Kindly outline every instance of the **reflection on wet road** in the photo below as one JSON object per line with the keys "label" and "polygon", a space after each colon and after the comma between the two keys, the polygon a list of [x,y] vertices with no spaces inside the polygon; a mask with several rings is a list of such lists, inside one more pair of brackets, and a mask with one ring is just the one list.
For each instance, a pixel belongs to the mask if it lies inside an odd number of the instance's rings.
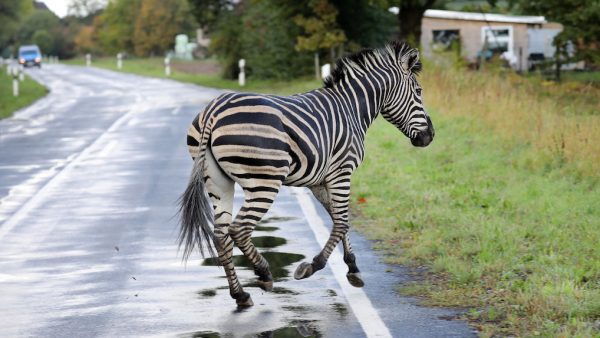
{"label": "reflection on wet road", "polygon": [[[192,118],[218,91],[163,80],[150,79],[91,68],[51,65],[41,70],[32,70],[32,75],[51,89],[51,95],[13,117],[0,122],[0,337],[138,337],[142,336],[199,337],[371,337],[355,314],[352,303],[328,267],[309,279],[296,282],[291,275],[300,261],[312,258],[320,249],[297,198],[301,191],[284,189],[254,235],[253,241],[270,263],[275,282],[273,292],[264,292],[255,285],[255,276],[246,259],[236,250],[235,264],[241,281],[254,300],[255,307],[239,311],[230,297],[223,269],[197,257],[183,265],[177,251],[176,200],[185,187],[192,164],[185,147],[185,132]],[[406,278],[399,267],[393,273],[372,253],[368,242],[353,233],[353,243],[366,284],[364,291],[393,337],[461,337],[474,335],[464,322],[439,319],[453,317],[453,311],[417,307],[414,301],[394,294],[393,288]],[[242,199],[238,193],[234,204],[239,208]]]}

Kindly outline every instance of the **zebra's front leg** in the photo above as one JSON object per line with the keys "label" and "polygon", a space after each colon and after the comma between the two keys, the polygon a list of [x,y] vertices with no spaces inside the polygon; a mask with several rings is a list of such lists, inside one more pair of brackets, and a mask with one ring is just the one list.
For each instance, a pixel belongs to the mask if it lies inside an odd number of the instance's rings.
{"label": "zebra's front leg", "polygon": [[[319,270],[324,268],[328,259],[340,240],[344,239],[347,234],[349,228],[348,221],[349,187],[349,179],[338,179],[338,187],[334,186],[323,186],[311,187],[311,190],[317,199],[321,202],[332,218],[333,222],[333,227],[328,240],[326,244],[320,253],[314,257],[312,263],[304,262],[299,265],[295,272],[294,277],[297,279],[303,279],[309,277]],[[357,266],[353,263],[354,269]]]}
{"label": "zebra's front leg", "polygon": [[349,233],[346,233],[343,238],[344,258],[344,262],[348,265],[349,270],[346,276],[350,284],[355,287],[364,287],[364,282],[355,261],[355,256],[352,251],[351,245],[349,239]]}
{"label": "zebra's front leg", "polygon": [[[352,251],[348,232],[346,232],[342,239],[344,251],[344,260],[347,265],[349,270],[346,276],[351,285],[357,287],[361,287],[365,286],[356,263],[355,256]],[[323,206],[330,216],[334,219],[333,208],[334,202],[328,188],[323,185],[309,187],[315,197]],[[305,264],[303,269],[308,269],[309,264]],[[300,272],[297,270],[298,274],[306,272]],[[345,212],[347,213],[347,208]]]}

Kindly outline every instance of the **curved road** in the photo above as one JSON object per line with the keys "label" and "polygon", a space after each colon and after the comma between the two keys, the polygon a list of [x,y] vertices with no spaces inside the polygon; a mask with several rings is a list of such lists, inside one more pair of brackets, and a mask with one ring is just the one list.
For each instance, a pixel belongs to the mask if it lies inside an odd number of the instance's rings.
{"label": "curved road", "polygon": [[229,296],[222,270],[197,257],[184,266],[177,254],[176,200],[184,188],[192,164],[185,146],[185,133],[192,119],[219,91],[162,79],[153,79],[92,68],[48,64],[41,70],[30,70],[29,74],[52,90],[48,96],[0,123],[0,337],[128,337],[151,336],[206,337],[470,337],[476,334],[450,310],[418,307],[414,300],[397,295],[393,289],[400,282],[409,280],[405,270],[380,263],[367,241],[355,233],[351,234],[358,262],[367,286],[361,290],[350,287],[344,277],[346,270],[338,252],[332,258],[328,267],[307,280],[295,281],[290,275],[301,260],[310,259],[318,252],[331,221],[305,189],[283,189],[264,223],[255,233],[255,241],[270,262],[276,279],[274,293],[265,293],[253,285],[254,273],[238,258],[238,271],[256,305],[241,312]]}

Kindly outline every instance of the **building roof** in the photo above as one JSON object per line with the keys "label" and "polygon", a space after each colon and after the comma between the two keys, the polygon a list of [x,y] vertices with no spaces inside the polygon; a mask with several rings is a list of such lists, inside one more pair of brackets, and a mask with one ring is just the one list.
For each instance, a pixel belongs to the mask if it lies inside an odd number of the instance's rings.
{"label": "building roof", "polygon": [[424,12],[424,17],[428,18],[451,19],[459,20],[480,21],[504,22],[511,23],[536,24],[543,24],[547,22],[544,16],[528,16],[508,15],[488,13],[464,12],[431,9]]}

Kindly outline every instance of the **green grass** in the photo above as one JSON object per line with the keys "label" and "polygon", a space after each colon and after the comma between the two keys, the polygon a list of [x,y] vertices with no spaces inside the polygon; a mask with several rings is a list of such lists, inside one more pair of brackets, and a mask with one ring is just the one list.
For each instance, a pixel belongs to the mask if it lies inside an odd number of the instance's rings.
{"label": "green grass", "polygon": [[46,88],[35,81],[26,76],[24,81],[19,83],[19,97],[13,97],[12,80],[13,82],[12,76],[7,76],[5,67],[0,70],[0,119],[9,117],[16,111],[33,103],[33,102],[46,95],[47,91]]}
{"label": "green grass", "polygon": [[561,74],[565,80],[571,81],[575,81],[588,84],[591,84],[595,86],[600,87],[600,71],[570,71],[568,72],[564,72]]}
{"label": "green grass", "polygon": [[[172,73],[170,79],[186,82],[208,87],[223,89],[227,89],[251,92],[275,94],[280,95],[288,95],[305,92],[320,87],[322,83],[311,78],[298,79],[291,81],[263,80],[255,80],[251,78],[247,78],[246,87],[239,87],[237,80],[233,80],[223,79],[219,74],[191,74],[175,70],[172,66]],[[163,58],[147,58],[143,59],[128,59],[123,61],[123,67],[120,71],[132,73],[145,76],[166,78],[164,71]],[[92,66],[102,68],[118,71],[115,58],[102,58],[94,60]],[[65,63],[77,65],[85,65],[82,58],[68,61]],[[173,63],[186,63],[195,62],[200,63],[204,61],[182,61],[172,60]]]}
{"label": "green grass", "polygon": [[423,149],[413,148],[405,137],[391,125],[379,118],[367,135],[366,160],[353,177],[353,193],[354,209],[360,216],[352,223],[374,240],[390,262],[411,265],[427,265],[433,273],[426,283],[406,285],[402,292],[426,297],[426,303],[445,306],[451,305],[471,308],[467,316],[486,336],[515,334],[521,336],[573,336],[587,337],[600,334],[592,325],[600,316],[600,183],[597,179],[568,176],[559,168],[532,169],[526,162],[537,154],[532,146],[509,142],[492,134],[474,117],[447,117],[441,112],[433,112],[432,117],[436,127],[436,138],[430,147]]}

